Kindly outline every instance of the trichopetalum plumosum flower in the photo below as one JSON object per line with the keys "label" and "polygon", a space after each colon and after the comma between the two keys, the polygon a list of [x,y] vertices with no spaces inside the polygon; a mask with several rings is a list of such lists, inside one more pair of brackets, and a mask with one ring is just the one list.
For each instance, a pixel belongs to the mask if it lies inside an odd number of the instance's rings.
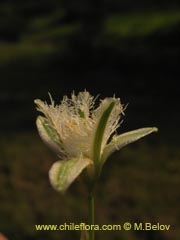
{"label": "trichopetalum plumosum flower", "polygon": [[[116,129],[120,126],[121,118],[124,113],[124,108],[119,98],[112,97],[101,100],[98,106],[95,105],[96,100],[88,91],[78,92],[78,96],[72,93],[71,97],[64,96],[60,104],[57,106],[50,95],[50,105],[38,99],[34,100],[37,106],[37,110],[41,112],[44,116],[38,116],[36,122],[39,133],[42,139],[58,156],[60,160],[53,164],[49,172],[50,181],[53,187],[60,192],[65,192],[72,182],[81,174],[83,170],[86,170],[86,179],[91,193],[101,173],[103,165],[112,153],[133,142],[153,132],[157,131],[157,127],[149,127],[127,132],[119,135],[116,134]],[[94,235],[90,234],[90,239],[94,239]],[[91,218],[91,224],[93,221]]]}
{"label": "trichopetalum plumosum flower", "polygon": [[116,135],[116,130],[120,124],[121,115],[124,115],[123,106],[118,98],[106,98],[100,101],[99,106],[95,108],[95,99],[86,91],[80,92],[77,96],[73,93],[69,99],[66,95],[58,106],[51,98],[51,103],[50,105],[36,98],[35,102],[38,110],[44,114],[44,116],[38,116],[36,123],[40,135],[44,142],[49,145],[50,148],[56,152],[60,159],[60,161],[54,163],[49,173],[51,184],[57,190],[61,192],[65,191],[84,169],[87,168],[90,179],[92,180],[98,177],[105,162],[113,152],[134,141],[157,130],[157,128],[143,128],[125,133],[120,135]]}

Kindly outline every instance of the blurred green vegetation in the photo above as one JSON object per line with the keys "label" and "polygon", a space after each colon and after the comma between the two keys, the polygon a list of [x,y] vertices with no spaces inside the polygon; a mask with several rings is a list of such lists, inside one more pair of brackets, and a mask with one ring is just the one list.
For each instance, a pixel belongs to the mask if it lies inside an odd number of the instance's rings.
{"label": "blurred green vegetation", "polygon": [[[26,27],[26,31],[22,32],[21,33],[18,41],[13,42],[1,41],[0,46],[1,55],[0,56],[0,62],[2,65],[11,63],[23,58],[25,60],[32,59],[37,62],[45,56],[58,55],[60,59],[71,52],[73,55],[72,47],[74,43],[72,42],[82,41],[85,36],[81,35],[83,34],[84,25],[82,20],[75,21],[71,23],[65,23],[59,24],[55,22],[60,18],[61,20],[61,13],[56,12],[48,16],[41,16],[30,19]],[[118,45],[124,38],[127,42],[133,39],[144,39],[152,36],[162,31],[176,31],[180,24],[180,11],[177,9],[173,9],[160,11],[148,10],[141,12],[116,14],[107,15],[104,19],[100,31],[93,38],[94,43],[88,43],[94,45],[95,48],[100,48],[102,47],[107,48],[111,46],[115,49],[124,48],[124,44]],[[129,48],[123,50],[129,52]],[[91,42],[91,33],[89,33],[90,40]]]}
{"label": "blurred green vegetation", "polygon": [[[156,4],[151,1],[146,1],[146,5],[141,1],[134,2],[132,1],[123,1],[119,2],[114,0],[110,2],[108,1],[85,1],[79,0],[75,3],[72,1],[42,1],[30,1],[24,2],[17,0],[13,2],[9,1],[2,1],[0,4],[1,21],[0,28],[0,49],[1,53],[0,58],[0,63],[2,67],[7,64],[11,64],[20,59],[27,61],[30,60],[43,63],[42,59],[46,56],[55,60],[58,55],[59,61],[65,57],[77,59],[76,47],[81,56],[85,50],[88,54],[88,48],[92,48],[96,51],[100,49],[106,52],[109,47],[115,51],[119,48],[127,54],[129,50],[122,40],[123,39],[128,42],[138,38],[140,40],[148,38],[159,32],[174,31],[176,32],[180,24],[180,11],[178,3],[175,0],[168,4],[159,0]],[[152,45],[149,43],[144,45],[148,47]]]}
{"label": "blurred green vegetation", "polygon": [[143,12],[137,13],[139,12],[128,14],[124,14],[120,15],[120,14],[109,17],[106,22],[105,27],[107,34],[113,34],[117,36],[128,38],[140,37],[144,37],[150,35],[151,35],[159,30],[171,27],[180,23],[180,11],[176,10],[174,11],[161,11],[163,12],[149,11]]}
{"label": "blurred green vegetation", "polygon": [[[179,160],[180,156],[180,152],[179,148],[158,143],[148,142],[144,139],[123,149],[112,156],[104,167],[99,186],[97,188],[96,211],[96,222],[100,224],[118,224],[126,221],[135,222],[160,222],[166,224],[171,224],[171,230],[167,232],[122,232],[115,231],[107,232],[97,232],[97,239],[102,239],[106,240],[113,239],[132,239],[136,240],[155,239],[164,240],[169,239],[178,240],[180,236],[179,224],[180,206],[179,207],[180,194],[178,190],[180,182],[180,164]],[[12,135],[0,139],[1,150],[0,173],[1,198],[0,211],[0,221],[1,231],[7,235],[10,240],[37,239],[55,240],[62,239],[78,239],[80,232],[39,232],[34,229],[34,224],[60,224],[66,222],[74,222],[78,223],[87,221],[87,209],[86,200],[87,196],[85,188],[80,179],[75,182],[64,196],[60,195],[51,188],[48,178],[48,171],[51,165],[57,158],[44,145],[37,134],[29,133]]]}

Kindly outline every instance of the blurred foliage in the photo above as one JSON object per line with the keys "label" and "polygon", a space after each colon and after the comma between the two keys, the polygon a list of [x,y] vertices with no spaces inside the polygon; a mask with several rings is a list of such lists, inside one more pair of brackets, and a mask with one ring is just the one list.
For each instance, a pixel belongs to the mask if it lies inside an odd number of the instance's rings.
{"label": "blurred foliage", "polygon": [[[180,236],[179,224],[180,206],[179,207],[180,194],[178,190],[180,182],[180,161],[179,163],[180,153],[179,148],[175,147],[142,140],[118,152],[112,156],[106,164],[97,190],[96,209],[96,222],[99,224],[118,224],[127,221],[134,222],[160,222],[166,224],[171,224],[171,230],[167,232],[135,232],[131,231],[127,232],[121,231],[97,232],[97,239],[114,240],[121,238],[123,240],[127,239],[142,240],[150,239],[169,240],[169,239],[178,240]],[[0,173],[1,202],[0,207],[0,230],[8,236],[10,240],[32,239],[36,240],[47,239],[45,240],[72,239],[79,239],[80,232],[61,232],[47,231],[41,232],[35,231],[34,224],[58,224],[74,222],[87,222],[87,207],[86,202],[87,194],[84,186],[80,178],[71,187],[65,195],[60,195],[52,189],[49,183],[48,176],[48,170],[57,157],[51,154],[41,141],[37,134],[28,133],[26,134],[10,135],[0,139],[1,150]]]}
{"label": "blurred foliage", "polygon": [[31,59],[35,61],[36,63],[37,64],[43,57],[49,55],[47,54],[52,53],[53,49],[51,46],[43,45],[39,46],[35,46],[32,44],[21,44],[3,43],[5,44],[0,44],[1,57],[0,58],[0,63],[7,63],[11,64],[21,59]]}
{"label": "blurred foliage", "polygon": [[170,28],[179,23],[180,23],[180,11],[164,11],[160,12],[152,11],[151,12],[147,11],[147,12],[134,13],[130,14],[114,15],[108,18],[105,25],[105,29],[107,33],[107,35],[109,34],[113,34],[120,37],[132,37],[130,38],[137,37],[144,37],[150,35],[151,35],[159,30],[167,28]]}
{"label": "blurred foliage", "polygon": [[[37,61],[45,56],[51,57],[55,61],[58,55],[59,60],[66,58],[78,59],[78,55],[81,55],[84,61],[84,51],[88,59],[88,53],[95,54],[94,58],[97,57],[95,52],[100,51],[102,56],[107,53],[108,49],[115,52],[120,49],[119,54],[129,54],[129,50],[128,44],[132,44],[131,39],[141,41],[142,49],[144,46],[148,49],[153,43],[153,41],[143,42],[145,38],[151,40],[155,33],[157,44],[161,45],[162,38],[166,37],[171,38],[174,32],[178,31],[180,23],[180,12],[177,1],[172,1],[167,7],[164,1],[158,1],[157,5],[151,1],[147,1],[144,5],[142,1],[138,1],[134,4],[132,0],[119,2],[115,0],[111,1],[106,0],[90,1],[85,1],[79,0],[75,2],[70,0],[68,1],[35,1],[33,0],[24,2],[18,0],[14,1],[2,1],[0,4],[0,33],[0,49],[2,53],[0,56],[0,61],[1,65],[10,64],[16,60],[23,57],[24,62],[30,59]],[[162,36],[159,42],[157,38],[157,32]],[[153,6],[147,9],[148,4]],[[40,60],[42,66],[44,62]],[[159,3],[161,8],[157,7]],[[169,36],[166,34],[167,31]]]}
{"label": "blurred foliage", "polygon": [[[174,78],[179,74],[178,61],[180,49],[179,41],[180,17],[180,8],[179,1],[155,1],[149,0],[145,2],[141,0],[136,1],[98,0],[94,1],[90,0],[85,1],[81,0],[75,1],[70,0],[66,1],[62,0],[43,1],[27,0],[29,1],[16,0],[14,1],[1,1],[0,6],[0,56],[1,86],[0,95],[7,95],[3,98],[4,104],[8,104],[7,100],[18,90],[28,96],[29,92],[24,82],[24,78],[31,90],[34,85],[39,86],[39,91],[43,92],[47,92],[49,81],[46,79],[52,79],[51,82],[56,81],[53,79],[62,79],[56,82],[56,87],[59,82],[61,88],[67,84],[61,82],[76,78],[79,80],[89,78],[93,79],[97,73],[97,79],[109,77],[112,81],[119,81],[125,78],[123,85],[125,90],[129,88],[127,83],[130,78],[131,83],[136,76],[136,87],[141,86],[146,92],[151,90],[151,82],[156,77],[161,78],[170,76]],[[149,83],[143,85],[142,78],[147,80],[149,76]],[[161,88],[160,83],[157,87]],[[48,84],[41,84],[45,82]],[[167,88],[169,92],[169,86]]]}

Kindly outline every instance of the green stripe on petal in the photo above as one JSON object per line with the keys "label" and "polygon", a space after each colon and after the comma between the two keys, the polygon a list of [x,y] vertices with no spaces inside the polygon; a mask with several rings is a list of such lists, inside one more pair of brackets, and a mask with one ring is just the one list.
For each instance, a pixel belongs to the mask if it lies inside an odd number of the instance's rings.
{"label": "green stripe on petal", "polygon": [[62,153],[61,144],[59,138],[59,136],[56,130],[49,124],[47,119],[41,116],[39,116],[36,121],[36,124],[40,135],[42,139],[51,149],[57,153]]}
{"label": "green stripe on petal", "polygon": [[58,161],[53,164],[49,172],[49,175],[50,181],[54,189],[60,192],[65,192],[70,185],[80,174],[83,170],[85,168],[89,165],[93,163],[92,162],[90,159],[86,158],[78,157],[80,158],[73,158],[69,160]]}
{"label": "green stripe on petal", "polygon": [[115,101],[112,99],[107,99],[107,102],[105,106],[103,106],[103,112],[102,110],[100,117],[99,115],[99,120],[96,128],[95,135],[93,143],[93,160],[96,166],[97,168],[100,160],[100,158],[102,145],[104,133],[105,133],[106,126],[108,122],[109,117],[112,111],[115,104]]}
{"label": "green stripe on petal", "polygon": [[143,128],[136,130],[130,131],[126,133],[125,133],[113,138],[111,142],[109,144],[108,143],[104,149],[101,160],[101,168],[105,162],[112,153],[131,143],[136,141],[141,138],[153,132],[157,132],[159,130],[155,127],[150,127],[148,128]]}

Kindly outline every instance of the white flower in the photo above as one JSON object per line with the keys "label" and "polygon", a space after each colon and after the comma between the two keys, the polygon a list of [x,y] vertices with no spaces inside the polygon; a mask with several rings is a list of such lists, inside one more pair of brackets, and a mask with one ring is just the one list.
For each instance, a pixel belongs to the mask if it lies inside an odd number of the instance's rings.
{"label": "white flower", "polygon": [[[78,175],[87,167],[91,170],[92,177],[97,177],[100,173],[102,167],[107,158],[116,150],[152,132],[158,130],[155,128],[145,128],[130,132],[117,136],[115,134],[116,129],[119,127],[120,122],[120,118],[123,113],[123,107],[119,99],[114,97],[112,98],[106,98],[100,102],[99,106],[95,108],[95,99],[86,91],[79,93],[77,96],[73,93],[69,99],[66,95],[58,106],[57,104],[56,106],[50,95],[51,103],[50,105],[37,99],[35,101],[38,110],[44,114],[44,117],[40,116],[38,117],[36,122],[39,133],[45,143],[47,143],[58,155],[61,160],[53,164],[49,173],[51,183],[54,188],[60,191],[65,191]],[[114,133],[113,139],[109,142],[110,138]]]}

